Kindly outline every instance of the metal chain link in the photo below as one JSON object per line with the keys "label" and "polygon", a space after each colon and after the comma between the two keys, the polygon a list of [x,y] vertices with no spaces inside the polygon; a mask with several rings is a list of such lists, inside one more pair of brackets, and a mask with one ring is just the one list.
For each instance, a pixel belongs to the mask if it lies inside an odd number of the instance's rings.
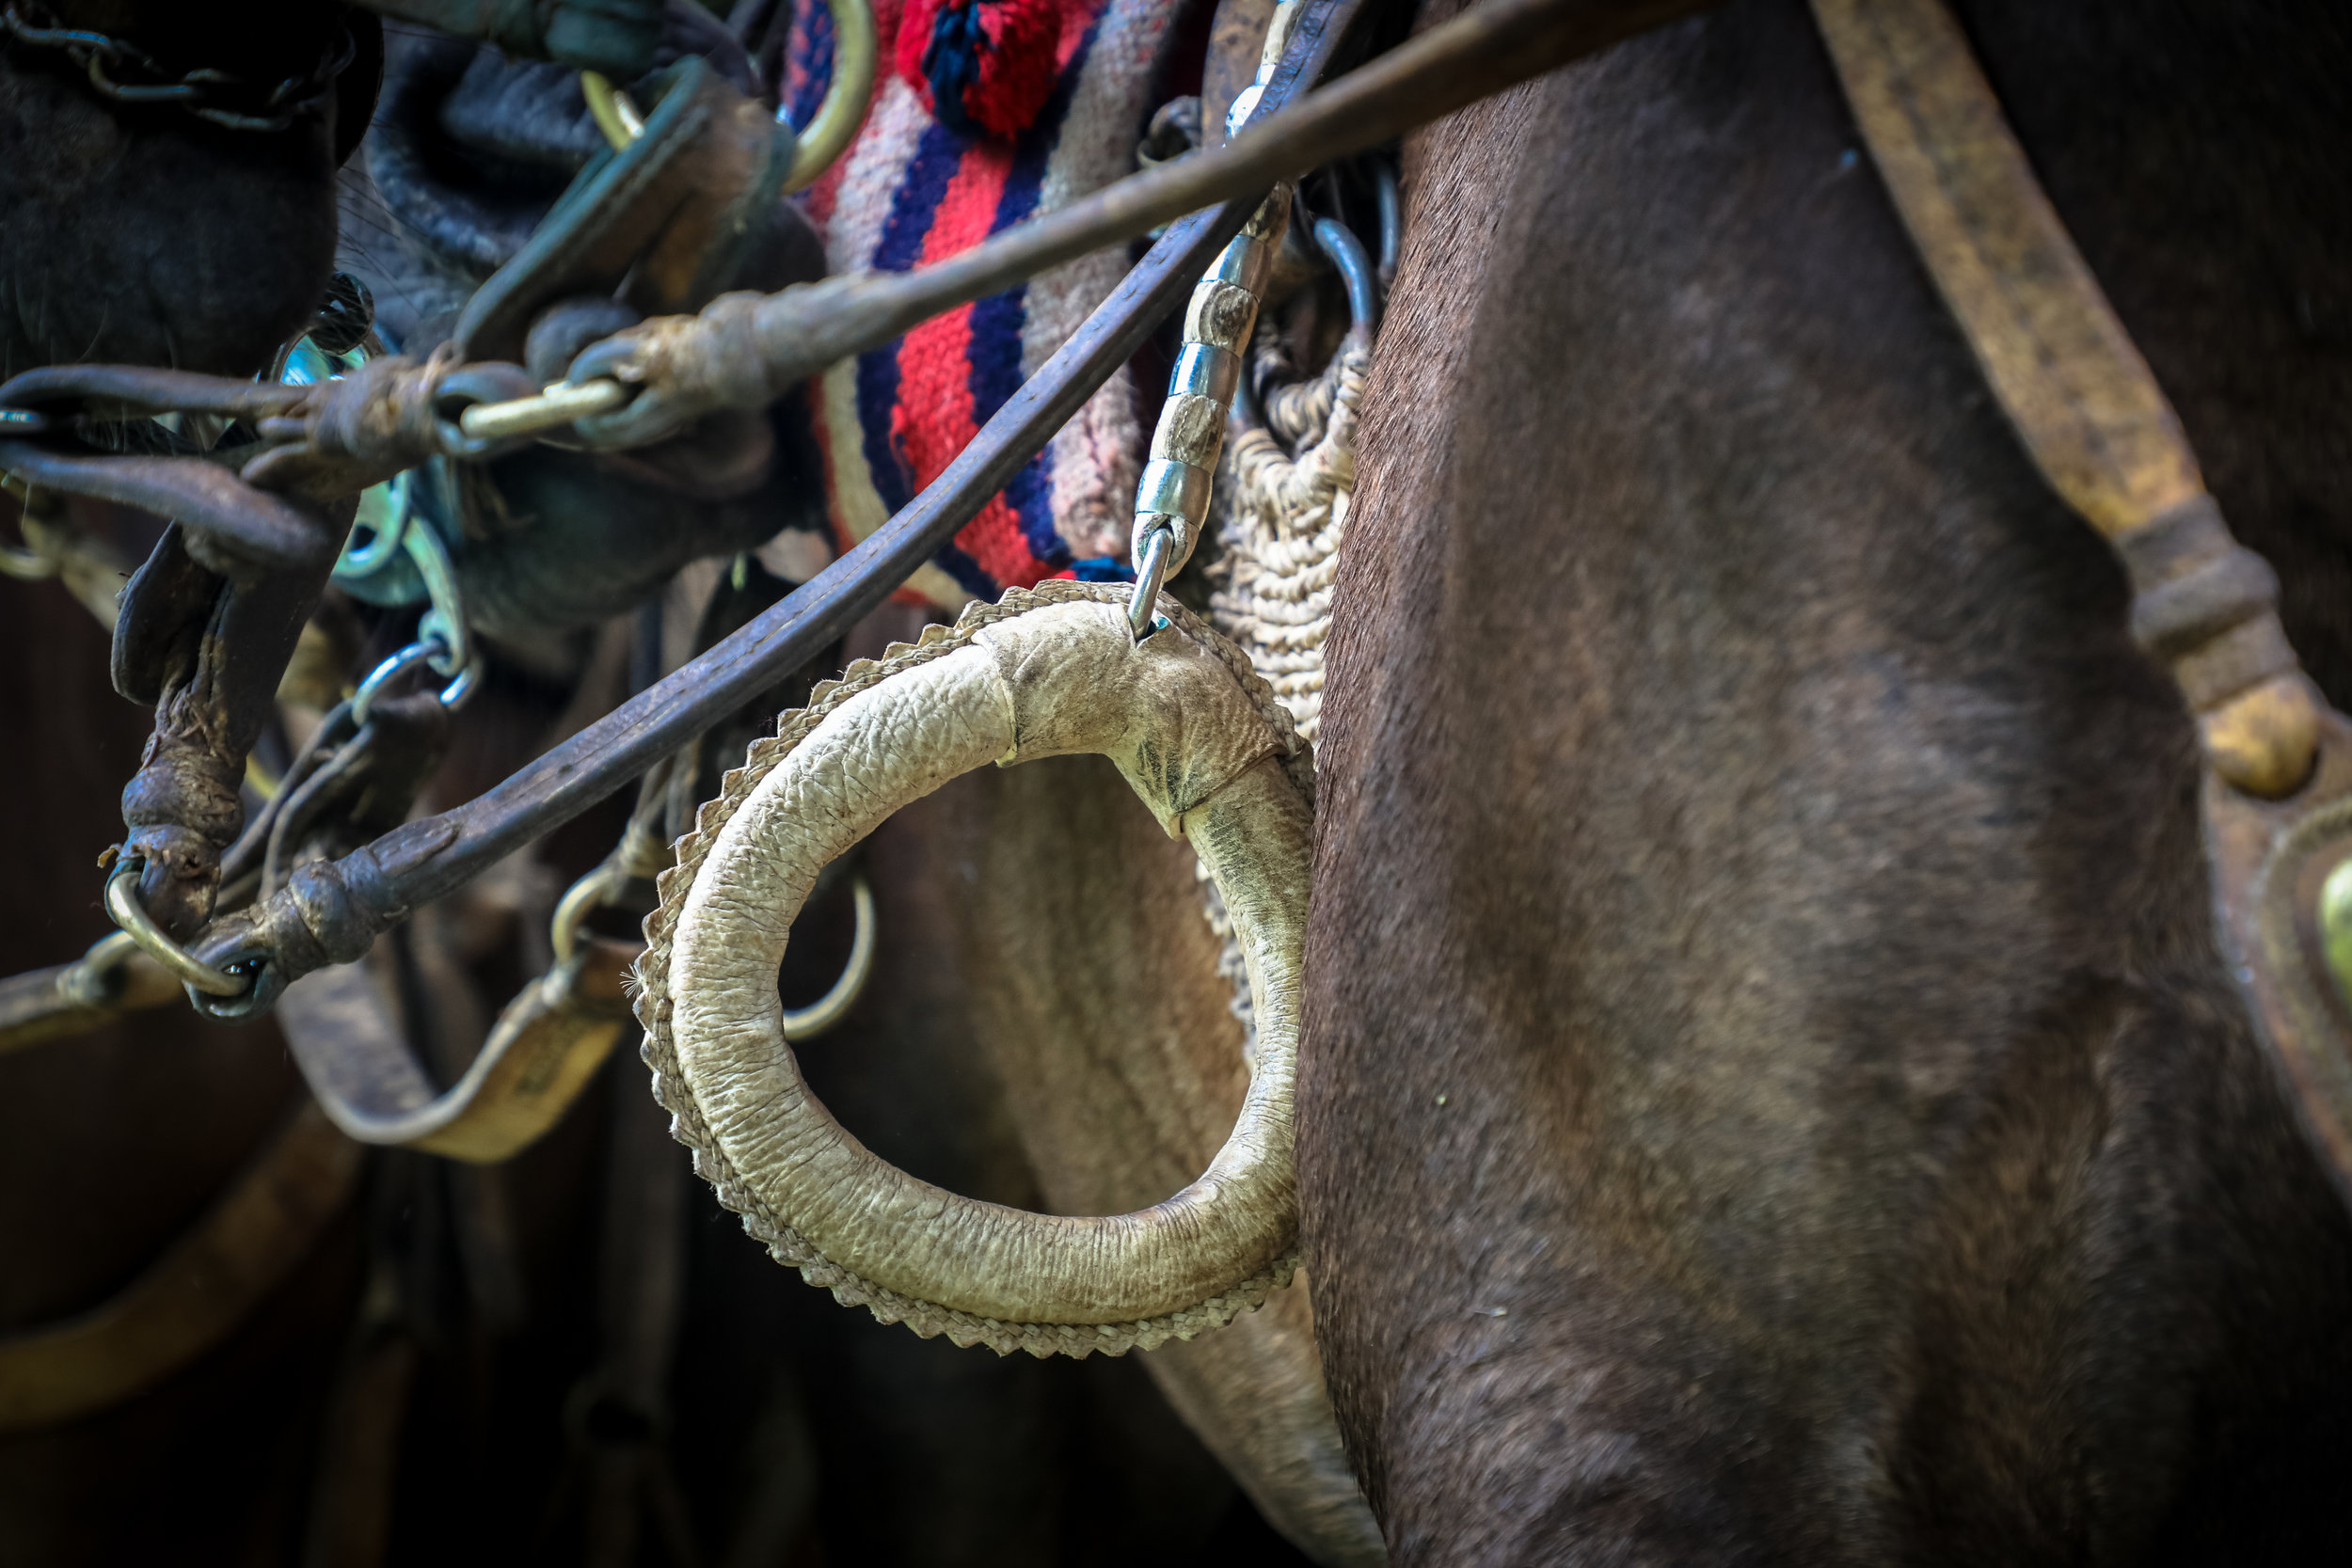
{"label": "metal chain link", "polygon": [[[137,47],[103,33],[37,24],[26,13],[55,21],[44,8],[10,4],[0,9],[0,30],[9,41],[29,48],[56,50],[83,71],[93,89],[111,100],[136,104],[171,104],[213,124],[242,131],[271,133],[286,130],[301,111],[326,94],[356,55],[356,43],[347,29],[338,29],[338,40],[309,74],[283,79],[264,92],[259,85],[215,68],[201,68],[174,75]],[[223,100],[242,103],[243,108],[221,107]],[[146,81],[125,81],[126,69]]]}

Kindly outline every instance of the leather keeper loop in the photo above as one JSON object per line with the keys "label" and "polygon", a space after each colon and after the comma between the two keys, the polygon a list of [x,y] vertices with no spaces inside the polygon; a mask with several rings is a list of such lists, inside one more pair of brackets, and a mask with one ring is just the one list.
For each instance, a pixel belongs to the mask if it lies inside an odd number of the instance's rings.
{"label": "leather keeper loop", "polygon": [[2122,559],[2136,593],[2146,594],[2237,547],[2217,501],[2209,493],[2201,493],[2154,515],[2141,525],[2111,537],[2111,544]]}
{"label": "leather keeper loop", "polygon": [[2135,597],[2131,617],[2133,636],[2145,649],[2169,661],[2177,661],[2240,625],[2273,611],[2279,584],[2272,567],[2249,550],[2233,546],[2228,552]]}
{"label": "leather keeper loop", "polygon": [[2191,708],[2201,714],[2209,712],[2238,694],[2272,677],[2295,671],[2298,664],[2275,614],[2266,610],[2208,640],[2171,662],[2172,673]]}

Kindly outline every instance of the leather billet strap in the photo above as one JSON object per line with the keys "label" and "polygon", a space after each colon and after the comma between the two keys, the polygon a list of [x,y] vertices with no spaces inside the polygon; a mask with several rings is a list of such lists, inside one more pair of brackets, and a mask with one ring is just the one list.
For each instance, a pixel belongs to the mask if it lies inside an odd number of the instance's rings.
{"label": "leather billet strap", "polygon": [[360,1175],[362,1152],[306,1101],[199,1220],[120,1293],[88,1311],[59,1323],[0,1336],[0,1436],[61,1424],[117,1405],[200,1357],[227,1338],[309,1253],[352,1196]]}
{"label": "leather billet strap", "polygon": [[2218,945],[2312,1145],[2352,1204],[2352,989],[2330,968],[2321,910],[2328,877],[2352,859],[2352,722],[2328,706],[2298,665],[2276,613],[2277,578],[2267,563],[2233,539],[2173,411],[2042,192],[1943,0],[1814,0],[1815,12],[1858,122],[1904,222],[2002,407],[2049,483],[2117,548],[2133,584],[2132,628],[2138,641],[2168,666],[2197,721],[2209,768],[2202,800]]}
{"label": "leather billet strap", "polygon": [[2319,704],[2276,618],[2276,578],[2265,562],[2233,539],[2204,483],[2179,420],[2040,186],[1960,28],[1941,0],[1813,0],[1817,18],[1863,135],[1908,230],[2002,407],[2049,483],[2118,549],[2133,579],[2135,634],[2170,668],[2199,722],[2211,767],[2233,786],[2265,800],[2291,795],[2312,770]]}

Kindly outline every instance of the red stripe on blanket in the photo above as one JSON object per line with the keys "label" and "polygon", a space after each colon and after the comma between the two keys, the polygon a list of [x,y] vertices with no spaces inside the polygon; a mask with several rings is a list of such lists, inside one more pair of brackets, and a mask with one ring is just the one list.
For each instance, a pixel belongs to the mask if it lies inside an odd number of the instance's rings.
{"label": "red stripe on blanket", "polygon": [[[904,338],[898,355],[901,390],[891,419],[894,442],[916,488],[930,484],[977,434],[971,391],[971,307],[965,306],[914,327]],[[967,150],[941,201],[926,237],[922,259],[926,265],[965,250],[990,234],[1012,163],[1009,148],[980,144]],[[1017,515],[999,493],[957,535],[957,545],[998,583],[1032,583],[1050,569],[1030,554]]]}

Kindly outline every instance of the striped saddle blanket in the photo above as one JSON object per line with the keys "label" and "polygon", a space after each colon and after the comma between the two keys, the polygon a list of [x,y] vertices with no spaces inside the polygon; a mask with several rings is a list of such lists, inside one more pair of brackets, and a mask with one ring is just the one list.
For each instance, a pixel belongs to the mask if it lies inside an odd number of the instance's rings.
{"label": "striped saddle blanket", "polygon": [[[1003,229],[1087,195],[1134,170],[1136,144],[1153,109],[1178,84],[1173,58],[1182,0],[878,0],[879,87],[856,144],[801,200],[823,238],[830,271],[906,270],[955,254]],[[1130,262],[1123,249],[1095,254],[925,324],[893,343],[835,367],[811,387],[810,408],[824,463],[834,548],[853,546],[911,500],[1113,290]],[[1134,496],[1147,436],[1133,378],[1122,370],[907,587],[946,610],[1050,578],[1124,578]],[[830,79],[833,34],[824,0],[797,0],[778,90],[794,123],[808,123]]]}

